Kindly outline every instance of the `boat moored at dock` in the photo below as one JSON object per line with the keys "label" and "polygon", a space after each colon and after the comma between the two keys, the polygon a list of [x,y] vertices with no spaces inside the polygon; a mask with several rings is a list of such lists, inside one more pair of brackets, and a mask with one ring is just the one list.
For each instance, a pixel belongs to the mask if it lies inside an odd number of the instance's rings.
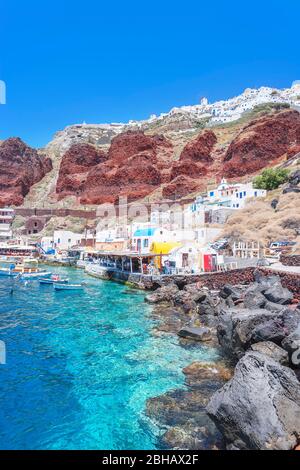
{"label": "boat moored at dock", "polygon": [[62,278],[58,275],[52,275],[51,277],[47,277],[43,278],[43,277],[39,279],[40,284],[45,285],[62,284],[66,284],[70,281],[66,278]]}
{"label": "boat moored at dock", "polygon": [[53,284],[55,291],[78,291],[82,290],[84,286],[82,284],[78,284],[57,283]]}

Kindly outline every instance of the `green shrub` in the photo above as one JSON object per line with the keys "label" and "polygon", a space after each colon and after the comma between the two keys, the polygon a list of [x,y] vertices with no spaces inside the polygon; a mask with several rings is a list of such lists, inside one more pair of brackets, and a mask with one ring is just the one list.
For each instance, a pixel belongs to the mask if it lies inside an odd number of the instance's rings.
{"label": "green shrub", "polygon": [[260,189],[271,190],[276,189],[282,184],[286,182],[289,174],[289,172],[287,169],[277,168],[269,168],[262,171],[261,175],[258,176],[254,179],[253,184],[256,189]]}

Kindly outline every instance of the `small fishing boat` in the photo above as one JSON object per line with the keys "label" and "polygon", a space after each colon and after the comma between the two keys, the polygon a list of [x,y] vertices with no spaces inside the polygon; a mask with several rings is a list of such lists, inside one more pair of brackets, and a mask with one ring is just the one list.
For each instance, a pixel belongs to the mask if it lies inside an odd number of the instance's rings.
{"label": "small fishing boat", "polygon": [[45,284],[52,285],[57,283],[60,284],[66,284],[70,281],[66,278],[62,278],[58,275],[52,275],[51,277],[47,278],[40,278],[39,280],[40,284]]}
{"label": "small fishing boat", "polygon": [[81,290],[83,289],[83,285],[81,284],[64,284],[56,283],[54,284],[53,285],[54,289],[58,291],[65,290],[72,291]]}
{"label": "small fishing boat", "polygon": [[14,269],[6,268],[0,268],[0,276],[12,277],[16,277],[18,274],[19,273],[13,270]]}
{"label": "small fishing boat", "polygon": [[37,271],[29,272],[30,271],[24,272],[20,272],[19,274],[21,279],[33,279],[46,278],[50,276],[52,274],[49,272],[39,270],[41,271]]}

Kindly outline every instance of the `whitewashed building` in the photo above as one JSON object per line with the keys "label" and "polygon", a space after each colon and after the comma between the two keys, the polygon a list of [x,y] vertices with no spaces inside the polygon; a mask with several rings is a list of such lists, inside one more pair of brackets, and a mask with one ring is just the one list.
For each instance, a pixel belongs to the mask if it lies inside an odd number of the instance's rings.
{"label": "whitewashed building", "polygon": [[11,239],[13,235],[12,230],[12,224],[15,216],[15,212],[14,209],[8,208],[4,208],[0,209],[0,242],[5,241]]}
{"label": "whitewashed building", "polygon": [[77,246],[81,244],[81,240],[84,236],[81,234],[73,233],[72,231],[60,230],[56,230],[58,231],[54,231],[53,238],[53,248],[60,250],[67,250],[75,246]]}
{"label": "whitewashed building", "polygon": [[246,201],[251,198],[257,198],[266,196],[267,192],[266,190],[258,189],[254,189],[252,182],[246,183],[235,183],[237,184],[228,183],[224,177],[220,184],[217,188],[209,190],[207,194],[207,198],[210,202],[221,203],[226,203],[226,207],[237,209],[244,207]]}

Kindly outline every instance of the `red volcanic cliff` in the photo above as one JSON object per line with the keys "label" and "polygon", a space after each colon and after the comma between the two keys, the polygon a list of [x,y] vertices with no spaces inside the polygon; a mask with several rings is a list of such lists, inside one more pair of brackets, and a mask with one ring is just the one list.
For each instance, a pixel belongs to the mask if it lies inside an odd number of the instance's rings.
{"label": "red volcanic cliff", "polygon": [[184,148],[180,156],[180,161],[187,161],[185,160],[203,163],[211,163],[213,160],[211,153],[214,147],[217,142],[216,136],[213,131],[207,130],[202,133],[195,139],[189,142]]}
{"label": "red volcanic cliff", "polygon": [[68,195],[80,194],[87,176],[91,168],[106,160],[107,158],[104,152],[95,148],[95,147],[89,144],[75,144],[64,154],[60,167],[56,188],[56,192],[60,194],[59,198],[62,198]]}
{"label": "red volcanic cliff", "polygon": [[112,141],[107,156],[99,152],[93,147],[89,145],[81,145],[72,146],[62,159],[59,178],[56,192],[63,195],[72,194],[80,197],[80,202],[84,204],[99,204],[107,202],[116,202],[119,196],[127,196],[129,201],[142,198],[160,186],[162,179],[159,167],[163,168],[161,156],[172,156],[173,148],[169,141],[162,136],[156,135],[150,137],[139,131],[131,131],[117,135]]}
{"label": "red volcanic cliff", "polygon": [[170,174],[171,181],[163,189],[163,196],[167,198],[181,197],[185,196],[199,188],[199,180],[203,179],[208,173],[208,168],[213,162],[212,152],[217,142],[217,137],[210,129],[202,133],[196,138],[187,143],[180,155],[179,161],[173,163]]}
{"label": "red volcanic cliff", "polygon": [[[62,158],[56,188],[56,198],[61,199],[67,196],[76,196],[79,203],[88,204],[117,203],[120,196],[126,196],[129,202],[143,198],[156,191],[152,196],[154,201],[161,193],[164,198],[173,199],[187,196],[193,193],[206,190],[208,181],[224,176],[236,179],[245,175],[255,173],[267,166],[278,163],[284,158],[290,158],[300,150],[300,114],[293,110],[286,110],[255,119],[242,129],[240,122],[235,125],[216,128],[214,132],[210,129],[202,131],[190,141],[186,141],[188,135],[168,133],[168,139],[163,135],[148,135],[141,131],[129,131],[118,134],[112,139],[108,150],[102,151],[96,144],[82,143],[72,145]],[[9,139],[0,146],[0,162],[3,169],[0,179],[1,202],[7,204],[11,203],[20,204],[34,182],[39,181],[51,167],[51,161],[41,157],[18,139]],[[185,142],[185,144],[178,158],[178,153]],[[84,138],[89,139],[88,133]]]}
{"label": "red volcanic cliff", "polygon": [[0,144],[0,205],[22,205],[24,197],[30,190],[31,186],[40,181],[52,168],[52,162],[50,158],[39,155],[37,151],[28,146],[20,138],[11,138],[4,141]]}
{"label": "red volcanic cliff", "polygon": [[199,187],[199,183],[197,180],[187,177],[189,176],[180,175],[167,185],[163,189],[162,194],[164,198],[177,200],[179,198],[184,197],[191,193],[196,191]]}
{"label": "red volcanic cliff", "polygon": [[292,151],[292,154],[296,153],[300,142],[300,115],[297,111],[289,110],[278,114],[255,120],[245,127],[242,131],[231,143],[224,157],[224,174],[229,177],[240,176],[253,173],[267,166],[271,163],[276,163],[277,159]]}

